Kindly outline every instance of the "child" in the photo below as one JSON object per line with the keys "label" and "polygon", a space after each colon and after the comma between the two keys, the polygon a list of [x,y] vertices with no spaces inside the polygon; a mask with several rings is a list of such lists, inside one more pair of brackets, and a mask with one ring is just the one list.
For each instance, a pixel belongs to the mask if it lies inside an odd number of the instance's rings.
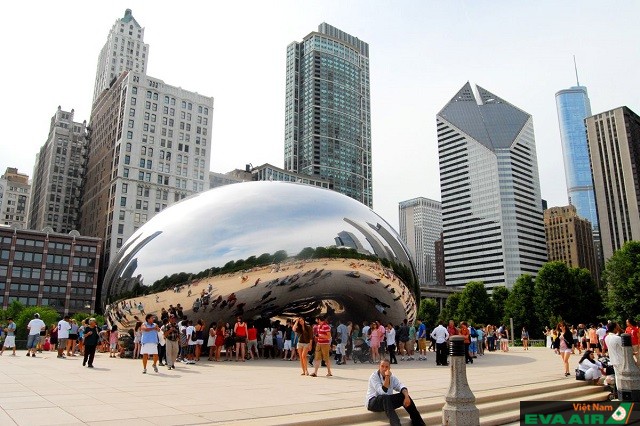
{"label": "child", "polygon": [[114,324],[111,329],[109,335],[110,358],[113,357],[113,358],[117,357],[118,351],[118,339],[119,335],[117,330],[117,326]]}

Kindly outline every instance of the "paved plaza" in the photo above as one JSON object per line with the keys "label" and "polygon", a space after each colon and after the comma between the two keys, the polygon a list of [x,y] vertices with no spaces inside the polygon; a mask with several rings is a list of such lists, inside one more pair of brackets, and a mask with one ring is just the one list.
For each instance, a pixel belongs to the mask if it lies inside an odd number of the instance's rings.
{"label": "paved plaza", "polygon": [[[179,364],[175,370],[169,371],[162,366],[158,374],[148,367],[149,374],[142,374],[141,360],[109,358],[107,354],[97,354],[94,369],[82,368],[82,357],[57,358],[55,353],[38,354],[36,358],[26,357],[23,350],[14,357],[6,352],[0,359],[0,425],[120,425],[124,424],[162,425],[243,424],[279,424],[276,416],[308,412],[309,419],[320,418],[332,410],[351,407],[364,409],[364,400],[369,376],[376,367],[370,364],[349,364],[333,367],[333,377],[325,377],[326,369],[321,368],[316,378],[300,375],[299,363],[279,360],[261,360],[242,362],[214,362],[202,361],[195,365]],[[470,386],[473,392],[484,392],[529,384],[556,381],[563,377],[560,358],[547,348],[533,348],[526,352],[519,348],[512,348],[508,353],[494,352],[478,358],[467,370]],[[451,368],[435,366],[435,353],[429,352],[427,361],[401,361],[391,369],[408,388],[414,400],[442,399],[448,388]],[[577,363],[579,355],[573,355],[571,365]]]}

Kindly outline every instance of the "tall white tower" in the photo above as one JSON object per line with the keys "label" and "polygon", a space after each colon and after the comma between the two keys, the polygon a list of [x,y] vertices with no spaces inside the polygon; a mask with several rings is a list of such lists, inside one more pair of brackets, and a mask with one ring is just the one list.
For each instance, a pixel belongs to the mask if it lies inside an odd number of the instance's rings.
{"label": "tall white tower", "polygon": [[126,9],[124,17],[116,20],[99,55],[92,104],[96,100],[100,93],[109,87],[110,83],[126,70],[130,70],[146,74],[148,59],[149,45],[144,43],[144,28],[140,26],[133,16],[131,9]]}
{"label": "tall white tower", "polygon": [[435,243],[440,237],[442,230],[442,211],[441,202],[422,197],[399,202],[399,222],[401,239],[406,243],[414,261],[421,285],[436,285]]}
{"label": "tall white tower", "polygon": [[472,280],[483,281],[488,288],[502,285],[510,287],[522,273],[536,275],[541,266],[547,261],[546,242],[532,116],[479,86],[472,87],[468,82],[437,115],[437,123],[442,209],[446,285],[462,286]]}

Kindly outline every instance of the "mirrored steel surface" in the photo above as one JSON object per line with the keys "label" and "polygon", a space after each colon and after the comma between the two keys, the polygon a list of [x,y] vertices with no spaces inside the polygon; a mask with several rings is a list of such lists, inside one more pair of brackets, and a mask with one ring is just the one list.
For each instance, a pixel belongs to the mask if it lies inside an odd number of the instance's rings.
{"label": "mirrored steel surface", "polygon": [[137,307],[141,301],[145,312],[160,314],[161,308],[182,305],[185,316],[212,321],[232,322],[238,314],[250,319],[328,314],[330,318],[358,322],[376,320],[398,324],[404,319],[414,321],[419,291],[417,277],[407,249],[391,226],[369,208],[350,198],[332,191],[300,184],[280,182],[248,182],[216,188],[185,200],[163,211],[143,226],[127,241],[109,267],[103,285],[103,306],[114,321],[127,327],[131,325],[132,317],[141,313]]}

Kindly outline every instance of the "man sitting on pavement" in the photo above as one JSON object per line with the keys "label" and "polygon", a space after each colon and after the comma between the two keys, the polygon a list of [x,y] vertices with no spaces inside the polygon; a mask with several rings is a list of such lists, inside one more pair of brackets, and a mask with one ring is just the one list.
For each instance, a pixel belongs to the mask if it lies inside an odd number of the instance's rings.
{"label": "man sitting on pavement", "polygon": [[[390,425],[396,426],[401,424],[400,420],[394,409],[403,406],[410,416],[413,426],[424,425],[425,424],[413,401],[409,395],[408,390],[390,370],[390,364],[388,360],[382,359],[377,370],[370,376],[365,404],[366,408],[370,411],[377,412],[385,412],[390,421]],[[394,394],[394,390],[399,393]]]}

